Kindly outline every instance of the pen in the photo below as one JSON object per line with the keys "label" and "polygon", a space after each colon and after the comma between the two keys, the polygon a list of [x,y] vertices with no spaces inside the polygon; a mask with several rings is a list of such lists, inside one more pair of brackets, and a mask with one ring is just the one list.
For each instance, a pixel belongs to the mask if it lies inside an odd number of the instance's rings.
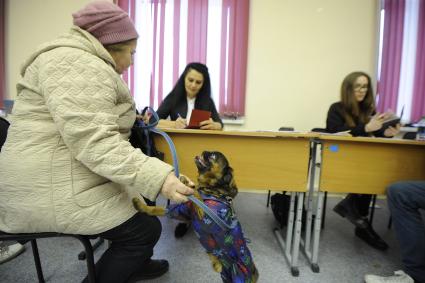
{"label": "pen", "polygon": [[187,123],[184,118],[179,114],[181,113],[177,113],[178,118],[180,118],[185,121],[185,125],[187,125]]}

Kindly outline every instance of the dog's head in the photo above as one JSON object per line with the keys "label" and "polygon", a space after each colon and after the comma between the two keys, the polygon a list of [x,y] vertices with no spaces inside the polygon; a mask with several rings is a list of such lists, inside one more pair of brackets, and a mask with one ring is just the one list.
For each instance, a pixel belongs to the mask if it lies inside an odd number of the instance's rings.
{"label": "dog's head", "polygon": [[215,151],[205,151],[199,156],[195,157],[195,163],[198,169],[198,184],[201,189],[206,193],[220,197],[225,196],[233,198],[237,195],[237,188],[234,180],[233,173],[233,169],[229,165],[227,158],[221,152]]}

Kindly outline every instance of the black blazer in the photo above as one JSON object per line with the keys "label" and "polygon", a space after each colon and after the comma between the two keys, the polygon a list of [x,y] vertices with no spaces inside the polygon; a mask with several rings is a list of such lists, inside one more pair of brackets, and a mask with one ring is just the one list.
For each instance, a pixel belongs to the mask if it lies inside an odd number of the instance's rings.
{"label": "black blazer", "polygon": [[[365,124],[355,120],[355,127],[350,127],[346,124],[345,119],[343,113],[343,107],[341,102],[336,102],[331,105],[328,111],[326,123],[326,128],[327,132],[332,133],[342,132],[345,131],[350,131],[351,136],[370,136],[365,130]],[[384,137],[384,131],[385,130],[381,129],[372,133],[373,135],[379,137]]]}
{"label": "black blazer", "polygon": [[[176,102],[172,96],[168,95],[163,101],[159,107],[157,113],[160,119],[167,119],[169,116],[172,121],[176,121],[179,115],[183,118],[187,118],[187,109],[188,111],[187,103],[187,99],[182,99],[177,101]],[[195,104],[194,108],[200,110],[211,111],[211,117],[214,122],[219,122],[223,128],[223,123],[217,111],[213,100],[209,96],[208,99],[201,100],[197,99],[195,100]]]}

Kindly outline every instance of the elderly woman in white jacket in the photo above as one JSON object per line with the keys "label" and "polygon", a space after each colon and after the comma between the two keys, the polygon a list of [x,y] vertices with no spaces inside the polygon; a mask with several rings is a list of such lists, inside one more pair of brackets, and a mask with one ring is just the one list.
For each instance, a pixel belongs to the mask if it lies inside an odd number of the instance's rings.
{"label": "elderly woman in white jacket", "polygon": [[111,2],[100,1],[88,4],[85,8],[73,14],[74,25],[69,32],[42,46],[26,61],[21,70],[22,78],[17,86],[17,95],[7,139],[0,154],[0,230],[6,232],[41,232],[54,231],[74,234],[99,235],[113,243],[96,264],[96,275],[99,282],[124,282],[160,276],[168,270],[168,262],[164,260],[152,260],[153,248],[161,234],[161,225],[158,219],[135,211],[129,199],[136,194],[154,201],[159,193],[174,201],[180,202],[187,201],[186,196],[194,192],[175,177],[171,166],[157,159],[146,156],[138,149],[133,148],[128,141],[130,130],[136,118],[135,105],[127,86],[119,75],[131,65],[138,35],[133,24],[126,13]]}

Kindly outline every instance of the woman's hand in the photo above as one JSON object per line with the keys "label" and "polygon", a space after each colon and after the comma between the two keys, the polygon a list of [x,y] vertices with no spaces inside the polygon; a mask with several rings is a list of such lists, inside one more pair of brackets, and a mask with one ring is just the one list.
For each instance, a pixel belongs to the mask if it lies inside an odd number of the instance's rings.
{"label": "woman's hand", "polygon": [[211,117],[209,120],[207,120],[200,122],[200,129],[207,130],[221,130],[222,128],[221,124],[217,122],[214,122]]}
{"label": "woman's hand", "polygon": [[401,126],[402,125],[398,124],[394,127],[391,126],[387,128],[384,132],[384,136],[387,137],[393,137],[399,133],[400,132],[400,128]]}
{"label": "woman's hand", "polygon": [[[174,172],[171,172],[166,178],[160,192],[166,198],[178,203],[184,202],[188,201],[187,196],[194,194],[194,190],[187,186],[182,183],[174,174]],[[190,186],[194,186],[193,182],[188,179],[187,180],[191,181],[187,184]]]}
{"label": "woman's hand", "polygon": [[382,128],[382,124],[385,118],[385,114],[381,114],[377,113],[371,119],[365,126],[365,131],[368,132],[373,132],[378,130]]}
{"label": "woman's hand", "polygon": [[179,116],[175,122],[175,128],[180,129],[182,129],[186,127],[187,125],[187,123],[186,119],[180,117]]}

